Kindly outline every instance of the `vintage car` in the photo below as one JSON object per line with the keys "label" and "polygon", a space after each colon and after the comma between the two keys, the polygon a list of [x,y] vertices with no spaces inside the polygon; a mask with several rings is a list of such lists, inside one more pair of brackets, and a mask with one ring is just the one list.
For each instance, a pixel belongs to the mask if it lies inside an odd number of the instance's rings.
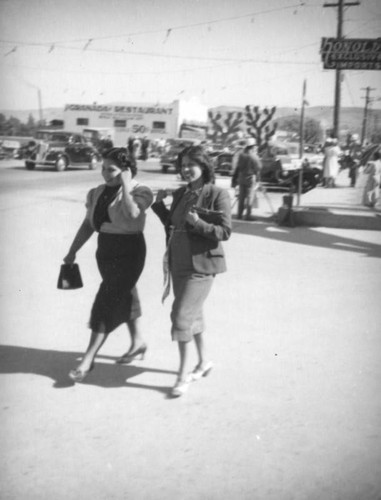
{"label": "vintage car", "polygon": [[[304,193],[314,188],[321,182],[322,176],[322,155],[318,155],[310,152],[304,154],[300,160],[296,144],[278,143],[272,143],[261,153],[261,182],[264,187],[297,191],[300,183],[300,171],[303,167],[301,191]],[[223,152],[214,159],[215,169],[216,173],[222,175],[233,175],[232,163],[234,154],[230,152]]]}
{"label": "vintage car", "polygon": [[174,172],[179,173],[179,166],[177,163],[178,156],[185,148],[198,143],[201,141],[185,138],[176,138],[172,139],[168,139],[167,142],[164,153],[160,157],[161,172],[167,173],[169,169],[172,169]]}
{"label": "vintage car", "polygon": [[58,171],[66,170],[69,167],[86,165],[91,170],[96,168],[100,160],[100,155],[91,143],[90,144],[82,134],[59,130],[39,130],[36,135],[35,144],[31,142],[28,157],[25,161],[25,168],[32,171],[36,166],[49,166],[54,168]]}
{"label": "vintage car", "polygon": [[214,169],[215,173],[224,176],[224,175],[231,176],[233,173],[232,168],[233,170],[233,159],[234,153],[230,152],[221,152],[214,157]]}

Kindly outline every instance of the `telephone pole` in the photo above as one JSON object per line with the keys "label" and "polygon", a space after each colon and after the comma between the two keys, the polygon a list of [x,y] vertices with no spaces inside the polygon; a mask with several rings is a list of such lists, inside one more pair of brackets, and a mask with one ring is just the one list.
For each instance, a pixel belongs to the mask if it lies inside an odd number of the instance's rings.
{"label": "telephone pole", "polygon": [[368,87],[360,89],[366,91],[365,100],[364,112],[363,119],[361,137],[361,144],[363,147],[366,139],[367,131],[367,121],[369,105],[371,101],[370,94],[371,90],[372,91],[376,89]]}
{"label": "telephone pole", "polygon": [[[334,137],[339,138],[340,114],[341,90],[341,69],[336,69],[335,82],[335,97],[334,110],[333,129]],[[360,5],[360,1],[346,2],[343,0],[338,0],[338,3],[325,3],[322,7],[338,7],[337,39],[340,40],[344,37],[343,36],[342,32],[344,12],[344,7],[356,6]]]}

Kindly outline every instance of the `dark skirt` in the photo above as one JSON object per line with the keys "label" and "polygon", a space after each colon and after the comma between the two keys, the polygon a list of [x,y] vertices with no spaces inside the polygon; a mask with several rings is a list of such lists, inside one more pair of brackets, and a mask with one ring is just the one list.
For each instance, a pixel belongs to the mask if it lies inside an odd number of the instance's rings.
{"label": "dark skirt", "polygon": [[98,268],[102,277],[102,281],[93,305],[89,325],[92,331],[99,333],[109,333],[122,324],[141,316],[141,309],[136,284],[143,270],[146,256],[146,246],[143,233],[127,235],[99,233],[96,257]]}

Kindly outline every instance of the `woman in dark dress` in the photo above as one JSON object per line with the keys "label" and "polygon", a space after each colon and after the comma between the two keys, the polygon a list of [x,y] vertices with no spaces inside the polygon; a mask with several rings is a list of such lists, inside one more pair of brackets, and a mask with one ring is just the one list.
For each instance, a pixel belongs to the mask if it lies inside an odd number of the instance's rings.
{"label": "woman in dark dress", "polygon": [[[228,239],[231,233],[231,202],[227,191],[214,185],[214,175],[211,161],[201,146],[193,146],[184,150],[180,158],[182,176],[188,184],[175,191],[170,209],[165,206],[163,201],[167,194],[165,190],[160,190],[152,207],[155,212],[166,227],[168,239],[168,261],[170,277],[173,286],[174,300],[171,313],[172,327],[172,340],[177,341],[179,346],[180,362],[177,380],[172,390],[172,395],[176,397],[183,395],[188,389],[189,383],[209,374],[213,366],[206,356],[203,332],[205,328],[203,314],[203,305],[211,289],[216,274],[226,271],[225,257],[221,242]],[[191,374],[187,372],[189,353],[189,345],[194,340],[199,361]]]}
{"label": "woman in dark dress", "polygon": [[93,305],[89,325],[92,331],[88,348],[78,367],[70,371],[69,376],[74,382],[82,382],[93,368],[95,356],[110,333],[123,323],[127,324],[131,337],[131,348],[116,362],[128,364],[138,357],[143,357],[147,348],[140,331],[138,319],[141,315],[139,299],[136,284],[143,270],[146,256],[146,246],[143,234],[147,211],[153,200],[153,194],[149,188],[139,184],[134,180],[137,171],[135,159],[130,156],[125,148],[113,148],[103,154],[102,173],[105,183],[89,191],[86,204],[87,210],[86,215],[63,262],[70,264],[75,261],[76,254],[94,232],[98,232],[98,244],[96,258],[102,281]]}

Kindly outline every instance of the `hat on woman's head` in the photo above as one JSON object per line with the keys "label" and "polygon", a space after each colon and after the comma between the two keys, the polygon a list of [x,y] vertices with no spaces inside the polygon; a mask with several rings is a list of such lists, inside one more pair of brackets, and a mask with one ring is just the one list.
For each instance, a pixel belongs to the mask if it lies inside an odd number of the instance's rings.
{"label": "hat on woman's head", "polygon": [[256,142],[254,138],[253,137],[249,137],[246,141],[246,145],[247,147],[251,147],[256,145]]}

